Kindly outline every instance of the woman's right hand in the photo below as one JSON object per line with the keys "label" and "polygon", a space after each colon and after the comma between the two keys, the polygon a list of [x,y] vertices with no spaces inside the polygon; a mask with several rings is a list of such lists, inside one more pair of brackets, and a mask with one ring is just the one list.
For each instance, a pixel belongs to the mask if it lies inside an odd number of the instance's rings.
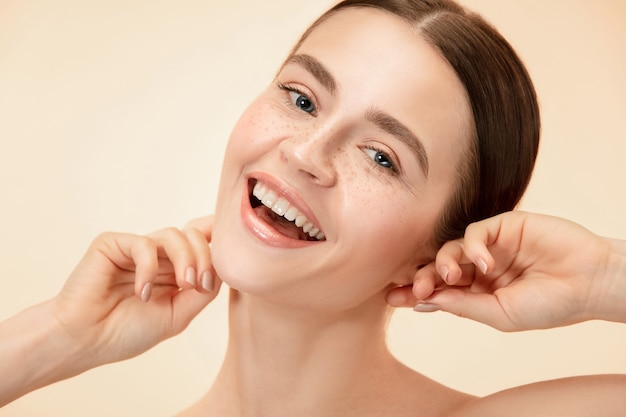
{"label": "woman's right hand", "polygon": [[221,283],[212,267],[209,245],[213,221],[212,216],[195,220],[181,230],[170,228],[161,230],[146,236],[117,233],[105,233],[96,238],[59,293],[51,302],[51,311],[70,343],[82,348],[85,354],[80,357],[83,370],[136,356],[164,340],[181,332],[190,322],[218,293]]}

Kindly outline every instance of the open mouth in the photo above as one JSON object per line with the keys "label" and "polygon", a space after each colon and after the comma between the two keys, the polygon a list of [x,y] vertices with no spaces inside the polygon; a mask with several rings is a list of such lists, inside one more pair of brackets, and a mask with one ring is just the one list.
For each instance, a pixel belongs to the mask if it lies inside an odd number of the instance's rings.
{"label": "open mouth", "polygon": [[250,204],[257,216],[273,227],[282,234],[292,239],[307,241],[325,241],[325,236],[318,226],[311,221],[285,198],[279,195],[261,182],[257,180],[251,179],[248,184],[250,201]]}

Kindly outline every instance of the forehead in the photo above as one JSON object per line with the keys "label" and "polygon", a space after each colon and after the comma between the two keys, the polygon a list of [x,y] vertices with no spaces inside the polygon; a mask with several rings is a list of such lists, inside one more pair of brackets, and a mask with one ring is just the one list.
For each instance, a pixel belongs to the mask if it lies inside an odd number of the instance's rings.
{"label": "forehead", "polygon": [[455,166],[471,135],[472,123],[471,111],[465,89],[450,65],[431,44],[423,38],[417,29],[404,20],[386,11],[367,7],[343,9],[320,23],[302,43],[296,52],[313,56],[328,69],[337,82],[337,94],[340,98],[349,99],[356,105],[379,108],[399,119],[411,129],[423,142],[430,159],[445,159],[445,163]]}

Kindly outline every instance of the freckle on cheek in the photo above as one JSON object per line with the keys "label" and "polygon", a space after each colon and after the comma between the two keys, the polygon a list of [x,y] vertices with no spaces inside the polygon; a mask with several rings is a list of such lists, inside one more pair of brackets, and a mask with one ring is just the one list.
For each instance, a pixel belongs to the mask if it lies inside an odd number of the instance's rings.
{"label": "freckle on cheek", "polygon": [[[349,182],[350,184],[354,184],[357,178],[356,172],[355,172],[354,168],[348,168],[345,172],[344,177],[345,181]],[[335,162],[337,158],[335,156],[332,161]]]}

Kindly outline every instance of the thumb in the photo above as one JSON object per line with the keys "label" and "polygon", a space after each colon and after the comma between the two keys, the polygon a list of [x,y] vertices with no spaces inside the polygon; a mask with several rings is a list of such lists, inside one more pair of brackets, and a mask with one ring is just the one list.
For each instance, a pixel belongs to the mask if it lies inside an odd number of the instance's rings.
{"label": "thumb", "polygon": [[506,312],[497,296],[493,294],[479,293],[472,292],[468,289],[451,288],[447,288],[436,292],[429,298],[417,304],[414,308],[415,311],[420,312],[444,311],[460,317],[467,318],[487,325],[502,331],[515,331],[516,327]]}
{"label": "thumb", "polygon": [[182,290],[172,298],[172,330],[173,334],[177,334],[181,332],[188,326],[192,319],[198,315],[207,305],[215,299],[221,287],[221,280],[215,277],[215,284],[213,290],[209,292],[201,292],[194,289]]}
{"label": "thumb", "polygon": [[196,229],[201,231],[209,242],[211,241],[214,218],[214,215],[207,216],[196,218],[189,221],[184,227],[184,229]]}

